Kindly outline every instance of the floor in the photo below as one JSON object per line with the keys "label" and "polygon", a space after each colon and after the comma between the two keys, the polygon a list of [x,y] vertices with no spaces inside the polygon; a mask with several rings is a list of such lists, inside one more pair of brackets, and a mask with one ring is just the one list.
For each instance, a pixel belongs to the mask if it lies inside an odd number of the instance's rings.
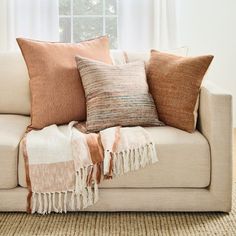
{"label": "floor", "polygon": [[86,236],[157,236],[215,236],[236,236],[236,184],[234,184],[233,205],[232,211],[229,214],[216,212],[189,213],[165,212],[130,212],[96,213],[82,212],[62,214],[39,215],[39,214],[32,215],[25,213],[0,213],[0,236],[28,236],[65,236],[73,236],[77,235]]}

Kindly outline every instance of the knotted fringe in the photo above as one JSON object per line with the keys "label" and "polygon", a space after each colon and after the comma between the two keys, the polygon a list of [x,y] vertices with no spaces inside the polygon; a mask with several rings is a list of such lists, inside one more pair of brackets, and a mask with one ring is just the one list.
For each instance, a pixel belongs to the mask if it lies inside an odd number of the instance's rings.
{"label": "knotted fringe", "polygon": [[[76,172],[76,186],[74,191],[53,192],[41,193],[37,192],[33,192],[31,200],[32,202],[32,207],[31,214],[36,212],[42,214],[48,214],[52,212],[60,213],[64,212],[65,214],[68,210],[68,208],[73,211],[80,210],[92,205],[98,201],[98,187],[96,179],[92,180],[92,186],[87,186],[88,172],[89,167],[84,167]],[[70,199],[68,196],[70,193]]]}
{"label": "knotted fringe", "polygon": [[150,143],[145,145],[141,146],[140,147],[113,153],[110,153],[110,154],[112,158],[112,172],[114,177],[119,176],[131,171],[137,170],[141,168],[143,168],[148,165],[154,163],[158,161],[156,153],[155,146],[151,141]]}
{"label": "knotted fringe", "polygon": [[[96,172],[91,174],[91,166],[87,166],[89,167],[80,168],[76,173],[75,190],[71,191],[58,192],[42,193],[33,192],[32,197],[32,213],[36,212],[42,214],[46,214],[52,212],[67,213],[68,208],[73,211],[83,209],[87,207],[92,205],[98,201],[98,185],[99,181],[96,177]],[[131,148],[131,149],[113,153],[109,152],[105,152],[105,158],[107,158],[106,155],[110,155],[109,157],[112,161],[111,160],[112,173],[114,177],[122,175],[130,171],[137,170],[144,167],[149,164],[157,162],[157,157],[154,144],[151,142],[148,144],[144,145],[137,148]],[[67,197],[71,194],[70,198]]]}

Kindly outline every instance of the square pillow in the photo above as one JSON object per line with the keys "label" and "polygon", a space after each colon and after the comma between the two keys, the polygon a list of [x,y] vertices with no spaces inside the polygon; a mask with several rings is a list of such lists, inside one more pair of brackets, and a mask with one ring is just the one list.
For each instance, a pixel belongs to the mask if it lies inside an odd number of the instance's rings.
{"label": "square pillow", "polygon": [[21,49],[24,58],[26,62],[30,78],[31,104],[31,124],[28,128],[39,129],[52,124],[59,124],[57,125],[68,123],[73,120],[80,121],[84,121],[86,118],[86,111],[85,98],[83,89],[75,61],[75,55],[79,55],[90,58],[95,60],[99,60],[105,63],[112,64],[109,49],[109,40],[106,36],[82,42],[77,44],[44,42],[18,38],[17,41]]}
{"label": "square pillow", "polygon": [[77,65],[79,70],[85,92],[85,94],[87,105],[87,123],[86,121],[87,131],[96,132],[109,127],[116,126],[152,126],[163,125],[158,119],[157,113],[153,99],[149,92],[148,85],[146,80],[145,65],[143,61],[139,61],[121,65],[110,65],[81,57],[76,56]]}
{"label": "square pillow", "polygon": [[152,50],[148,68],[147,71],[147,75],[150,91],[154,99],[158,113],[159,119],[166,124],[192,133],[196,127],[196,121],[197,117],[194,113],[200,88],[203,78],[213,58],[214,57],[210,55],[194,57],[186,57],[178,56],[153,50]]}

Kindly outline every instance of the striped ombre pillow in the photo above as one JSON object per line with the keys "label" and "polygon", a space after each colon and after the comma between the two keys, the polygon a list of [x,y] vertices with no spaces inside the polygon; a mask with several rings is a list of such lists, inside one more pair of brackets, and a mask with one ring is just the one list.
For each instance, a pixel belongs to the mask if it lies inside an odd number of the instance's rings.
{"label": "striped ombre pillow", "polygon": [[157,126],[162,124],[158,119],[156,108],[148,87],[145,70],[145,64],[141,61],[120,65],[110,65],[78,56],[76,56],[76,60],[85,92],[87,108],[87,130],[95,132],[109,127],[118,126]]}

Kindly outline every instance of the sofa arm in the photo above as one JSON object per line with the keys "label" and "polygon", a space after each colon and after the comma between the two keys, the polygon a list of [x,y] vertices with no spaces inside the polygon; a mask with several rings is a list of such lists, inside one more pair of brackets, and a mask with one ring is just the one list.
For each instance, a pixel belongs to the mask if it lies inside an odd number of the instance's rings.
{"label": "sofa arm", "polygon": [[198,128],[201,133],[205,136],[208,141],[210,146],[211,156],[211,183],[209,188],[216,197],[224,204],[226,208],[231,209],[232,193],[232,145],[233,135],[232,112],[232,96],[223,90],[217,87],[213,84],[211,82],[207,81],[202,87],[200,91],[200,100],[199,113]]}

